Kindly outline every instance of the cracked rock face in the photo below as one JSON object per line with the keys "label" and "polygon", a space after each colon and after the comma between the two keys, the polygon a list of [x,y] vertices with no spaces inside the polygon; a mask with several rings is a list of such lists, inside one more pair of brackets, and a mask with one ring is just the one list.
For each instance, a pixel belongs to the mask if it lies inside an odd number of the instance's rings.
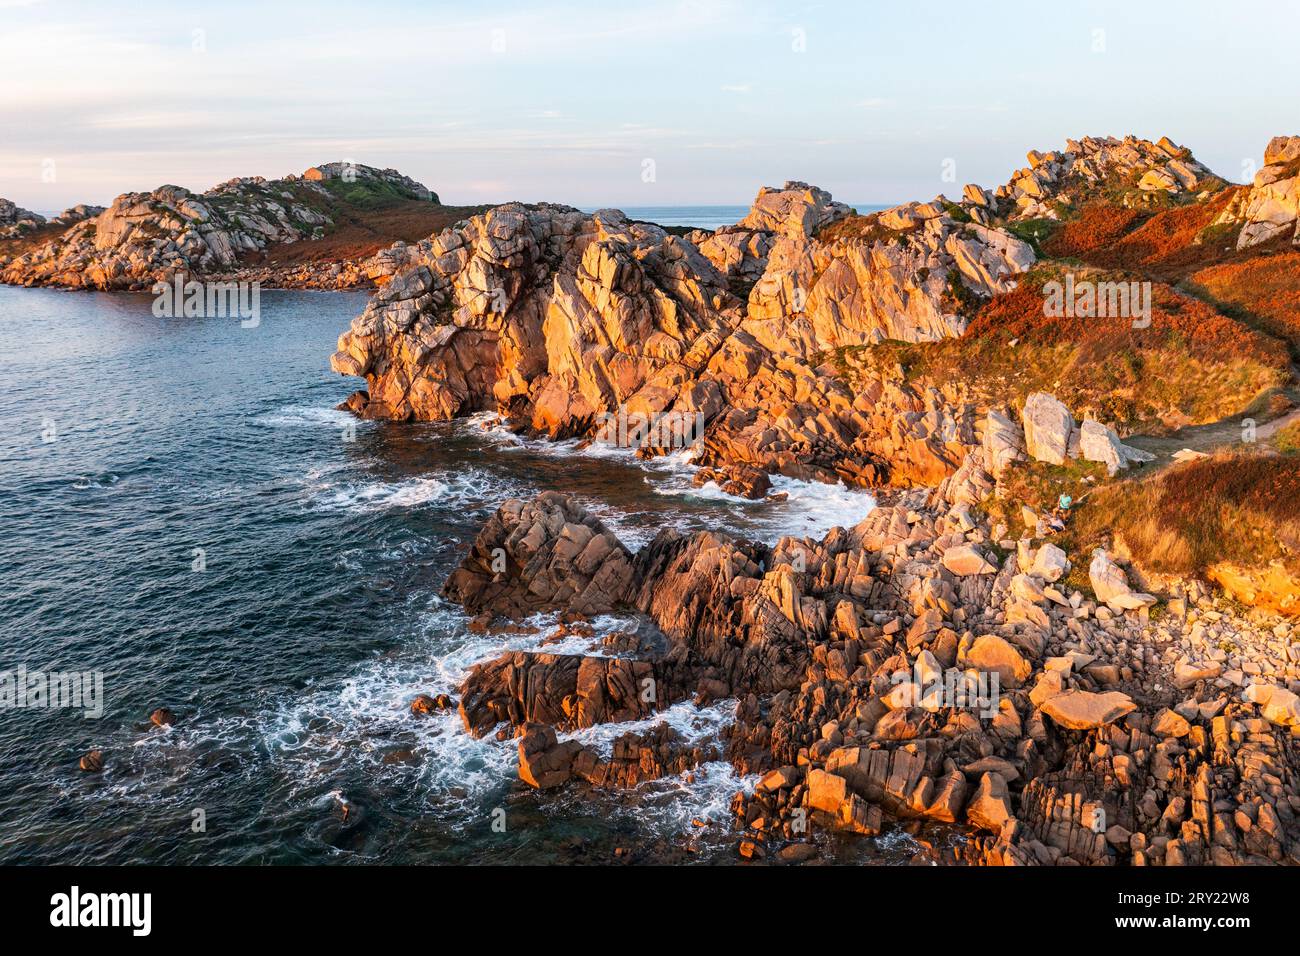
{"label": "cracked rock face", "polygon": [[444,587],[444,594],[475,614],[485,609],[516,619],[541,611],[563,609],[586,615],[608,612],[629,601],[634,578],[630,553],[601,523],[558,493],[548,492],[527,503],[513,498],[505,502],[479,534],[471,551]]}
{"label": "cracked rock face", "polygon": [[1300,136],[1277,136],[1270,141],[1265,150],[1263,167],[1256,174],[1250,188],[1237,195],[1215,222],[1222,224],[1240,224],[1241,230],[1238,235],[1237,248],[1244,249],[1281,237],[1290,237],[1293,245],[1300,245]]}
{"label": "cracked rock face", "polygon": [[[1077,593],[1051,600],[1048,584],[1065,559],[1050,543],[1006,558],[996,573],[961,575],[944,561],[954,550],[987,548],[989,528],[971,519],[963,499],[988,477],[979,451],[940,490],[917,490],[820,540],[783,538],[771,548],[710,533],[665,532],[629,560],[620,545],[611,552],[621,611],[643,613],[659,628],[666,643],[637,646],[629,658],[513,651],[475,667],[461,688],[461,715],[470,733],[518,739],[520,781],[542,790],[570,785],[627,786],[668,773],[681,773],[719,755],[678,740],[664,723],[620,737],[608,758],[560,735],[597,724],[652,720],[662,710],[693,695],[698,704],[735,696],[735,721],[723,735],[726,757],[740,772],[762,775],[756,788],[733,798],[734,824],[753,843],[800,845],[811,829],[879,834],[885,816],[960,825],[966,840],[921,854],[927,862],[1030,865],[1063,863],[1160,865],[1300,862],[1300,708],[1277,674],[1237,689],[1220,669],[1195,666],[1179,650],[1188,633],[1176,620],[1150,621],[1139,607],[1113,612]],[[528,503],[506,502],[451,581],[481,580],[481,543],[505,540],[521,560],[492,594],[448,583],[448,596],[477,595],[466,607],[513,615],[530,610],[517,595],[538,594],[555,610],[591,607],[588,577],[555,572],[571,529],[595,524],[578,506],[551,491]],[[1093,576],[1100,597],[1128,593],[1122,570],[1100,555]],[[1224,627],[1246,626],[1215,612]]]}
{"label": "cracked rock face", "polygon": [[[751,470],[862,485],[941,479],[955,470],[967,446],[977,442],[970,411],[897,382],[876,382],[856,395],[829,370],[812,367],[811,356],[830,349],[896,338],[917,341],[961,334],[966,322],[950,292],[957,287],[974,299],[1005,291],[1034,260],[1031,248],[1006,232],[956,220],[939,208],[916,230],[821,241],[816,232],[846,222],[849,211],[821,190],[793,182],[778,190],[764,190],[743,222],[692,241],[607,210],[588,215],[565,206],[505,204],[405,250],[393,277],[340,338],[331,366],[342,374],[365,377],[368,388],[347,406],[365,417],[438,420],[494,409],[520,426],[554,437],[596,436],[604,418],[618,413],[701,424],[696,463],[720,470],[739,487],[761,489]],[[897,474],[885,466],[886,455],[904,449]]]}

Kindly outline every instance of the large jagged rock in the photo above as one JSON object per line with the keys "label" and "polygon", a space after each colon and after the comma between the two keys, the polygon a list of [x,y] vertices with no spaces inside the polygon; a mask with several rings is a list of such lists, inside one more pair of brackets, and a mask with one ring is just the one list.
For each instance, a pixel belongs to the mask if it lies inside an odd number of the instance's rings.
{"label": "large jagged rock", "polygon": [[990,410],[986,416],[983,440],[986,466],[994,477],[1000,477],[1012,462],[1022,460],[1026,458],[1024,429],[1020,424],[997,410]]}
{"label": "large jagged rock", "polygon": [[547,724],[566,730],[589,727],[602,723],[635,720],[651,715],[660,705],[655,667],[647,661],[523,652],[513,652],[474,667],[461,687],[460,714],[466,729],[475,736],[483,736],[504,721],[517,728],[530,722]]}
{"label": "large jagged rock", "polygon": [[1237,242],[1238,249],[1244,249],[1281,237],[1290,237],[1293,244],[1300,245],[1300,136],[1277,136],[1270,141],[1265,150],[1264,165],[1256,174],[1250,188],[1239,193],[1217,218],[1216,224],[1240,225]]}
{"label": "large jagged rock", "polygon": [[814,234],[819,229],[850,214],[850,208],[842,203],[834,201],[828,192],[801,182],[788,181],[781,189],[765,187],[760,190],[747,215],[735,225],[737,229],[803,238]]}
{"label": "large jagged rock", "polygon": [[970,299],[986,298],[1014,287],[1015,277],[1034,263],[1033,250],[1025,243],[1004,231],[954,219],[941,204],[914,204],[859,219],[865,224],[856,233],[851,228],[824,239],[792,234],[778,236],[772,248],[766,271],[750,292],[745,328],[772,351],[805,357],[834,348],[874,344],[889,339],[918,342],[962,335],[968,323],[970,309],[952,296],[954,288]]}
{"label": "large jagged rock", "polygon": [[986,772],[981,778],[979,786],[973,795],[966,809],[967,820],[974,827],[998,833],[1009,820],[1014,819],[1007,783],[1001,774],[994,772]]}
{"label": "large jagged rock", "polygon": [[1110,555],[1103,549],[1099,548],[1094,550],[1089,569],[1090,582],[1098,601],[1107,604],[1112,610],[1121,611],[1148,607],[1156,603],[1156,598],[1149,594],[1132,591],[1125,572],[1111,560]]}
{"label": "large jagged rock", "polygon": [[1150,462],[1156,457],[1150,453],[1122,443],[1114,430],[1090,418],[1085,418],[1079,429],[1079,454],[1085,460],[1099,462],[1106,466],[1108,474],[1113,477],[1119,470],[1126,469],[1130,464]]}
{"label": "large jagged rock", "polygon": [[588,615],[611,611],[632,599],[635,580],[632,558],[626,548],[596,519],[558,492],[544,492],[529,502],[513,499],[504,502],[478,535],[471,550],[445,584],[443,594],[475,614],[485,610],[507,618],[520,618],[539,611],[566,610]]}
{"label": "large jagged rock", "polygon": [[526,423],[555,437],[594,431],[598,412],[660,413],[681,398],[708,401],[689,381],[724,341],[729,324],[718,310],[728,302],[727,283],[694,246],[651,225],[628,222],[619,212],[604,211],[588,216],[566,206],[508,204],[407,249],[407,266],[394,276],[341,338],[332,364],[337,372],[366,377],[368,412],[371,416],[438,420],[523,402]]}
{"label": "large jagged rock", "polygon": [[234,268],[244,254],[260,251],[270,245],[320,237],[333,222],[334,194],[321,181],[349,174],[356,183],[373,182],[412,198],[437,199],[424,186],[392,170],[380,170],[360,165],[326,164],[303,175],[269,181],[261,177],[235,178],[201,194],[169,184],[147,193],[127,193],[116,198],[110,207],[95,214],[90,206],[65,232],[33,250],[8,262],[0,273],[0,282],[102,289],[147,288],[176,274],[219,273]]}
{"label": "large jagged rock", "polygon": [[673,642],[670,660],[708,669],[708,676],[730,688],[772,692],[796,686],[806,664],[808,639],[826,632],[829,625],[826,604],[803,596],[800,578],[787,564],[762,570],[769,559],[768,551],[705,532],[685,536],[666,530],[636,556],[640,588],[635,605],[650,615]]}
{"label": "large jagged rock", "polygon": [[743,223],[691,241],[607,209],[588,216],[568,207],[505,205],[404,250],[392,278],[342,337],[331,361],[336,372],[364,377],[368,387],[346,406],[365,417],[440,420],[495,408],[522,426],[550,436],[608,438],[610,418],[627,415],[688,425],[698,464],[720,473],[722,484],[761,493],[762,484],[744,478],[755,471],[869,486],[943,480],[978,440],[968,413],[940,396],[878,378],[853,390],[829,367],[812,367],[808,359],[829,349],[891,337],[918,340],[961,333],[950,292],[977,297],[1008,290],[1034,257],[1029,247],[1008,233],[954,220],[942,208],[925,228],[891,241],[850,234],[822,243],[815,233],[843,222],[846,209],[815,188],[794,184],[763,192]]}

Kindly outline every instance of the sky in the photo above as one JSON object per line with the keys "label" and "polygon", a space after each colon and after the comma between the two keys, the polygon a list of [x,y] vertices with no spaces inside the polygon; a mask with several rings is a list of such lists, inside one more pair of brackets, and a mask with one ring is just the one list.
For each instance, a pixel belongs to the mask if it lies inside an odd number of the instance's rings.
{"label": "sky", "polygon": [[794,179],[815,183],[850,203],[891,203],[958,194],[964,182],[996,186],[1025,163],[1027,149],[1056,149],[1083,135],[1169,136],[1230,181],[1248,178],[1272,135],[1300,133],[1300,86],[1295,75],[1300,3],[1184,0],[1176,3],[861,0],[839,3],[647,0],[588,2],[247,3],[0,1],[0,196],[42,213],[173,183],[199,191],[237,175],[279,176],[338,159],[400,169],[455,204],[547,200],[587,207],[749,203],[758,188]]}

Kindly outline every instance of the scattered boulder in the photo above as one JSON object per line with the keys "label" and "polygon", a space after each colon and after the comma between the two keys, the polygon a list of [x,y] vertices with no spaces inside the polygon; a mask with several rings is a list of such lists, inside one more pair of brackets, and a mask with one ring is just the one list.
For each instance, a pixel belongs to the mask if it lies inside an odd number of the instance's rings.
{"label": "scattered boulder", "polygon": [[1066,462],[1075,425],[1074,419],[1069,409],[1054,397],[1046,393],[1036,392],[1027,397],[1022,413],[1026,447],[1029,457],[1061,466]]}
{"label": "scattered boulder", "polygon": [[1131,591],[1125,571],[1112,561],[1109,555],[1104,549],[1099,548],[1094,550],[1089,570],[1090,581],[1097,599],[1115,611],[1135,610],[1154,605],[1157,599],[1153,595]]}
{"label": "scattered boulder", "polygon": [[966,809],[966,817],[971,826],[996,833],[1000,832],[1005,824],[1014,817],[1006,780],[998,772],[985,772]]}
{"label": "scattered boulder", "polygon": [[960,577],[965,576],[991,574],[996,572],[997,568],[991,563],[971,545],[959,545],[946,549],[942,558],[943,566],[952,573]]}
{"label": "scattered boulder", "polygon": [[417,695],[410,704],[410,712],[416,716],[425,716],[449,709],[455,705],[448,694],[440,694],[436,696],[421,693]]}
{"label": "scattered boulder", "polygon": [[1054,583],[1070,572],[1071,565],[1066,553],[1060,548],[1048,542],[1043,544],[1036,553],[1030,572],[1048,583]]}
{"label": "scattered boulder", "polygon": [[995,410],[990,410],[986,416],[984,435],[984,448],[986,464],[993,477],[1000,477],[1010,463],[1026,459],[1024,430],[1017,422]]}
{"label": "scattered boulder", "polygon": [[1222,664],[1212,661],[1205,664],[1199,665],[1186,662],[1180,662],[1174,666],[1173,683],[1176,688],[1183,690],[1189,689],[1201,681],[1215,679],[1223,672]]}
{"label": "scattered boulder", "polygon": [[1042,712],[1060,726],[1072,730],[1089,730],[1104,726],[1134,711],[1137,705],[1125,694],[1115,691],[1096,693],[1078,690],[1070,690],[1053,696],[1041,705]]}
{"label": "scattered boulder", "polygon": [[1181,738],[1186,737],[1190,732],[1191,726],[1187,719],[1173,710],[1167,709],[1158,714],[1152,725],[1152,732],[1155,736]]}
{"label": "scattered boulder", "polygon": [[1079,430],[1079,447],[1081,456],[1086,460],[1105,464],[1108,475],[1113,476],[1120,470],[1127,468],[1130,464],[1147,462],[1154,460],[1154,455],[1136,448],[1123,444],[1114,430],[1086,417]]}
{"label": "scattered boulder", "polygon": [[1271,723],[1285,727],[1300,727],[1300,697],[1285,688],[1270,684],[1257,683],[1248,687],[1243,694],[1243,700],[1260,705],[1263,717]]}
{"label": "scattered boulder", "polygon": [[1019,687],[1032,673],[1032,666],[1014,646],[1003,638],[996,635],[988,634],[977,637],[962,658],[963,665],[980,670],[998,673],[1001,685],[1011,688]]}

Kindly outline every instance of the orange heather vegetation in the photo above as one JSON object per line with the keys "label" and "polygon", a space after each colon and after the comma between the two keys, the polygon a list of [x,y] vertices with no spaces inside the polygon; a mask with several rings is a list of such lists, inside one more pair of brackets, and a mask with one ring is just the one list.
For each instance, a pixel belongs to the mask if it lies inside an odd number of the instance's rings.
{"label": "orange heather vegetation", "polygon": [[270,245],[264,251],[245,254],[240,263],[246,265],[258,265],[270,262],[283,266],[304,263],[317,263],[366,258],[398,240],[416,242],[437,233],[459,221],[487,211],[491,206],[448,206],[416,200],[397,200],[372,209],[341,209],[334,226],[320,239]]}
{"label": "orange heather vegetation", "polygon": [[1141,211],[1109,203],[1093,203],[1083,208],[1078,217],[1062,224],[1042,245],[1043,252],[1054,258],[1086,258],[1090,253],[1114,243],[1145,217]]}
{"label": "orange heather vegetation", "polygon": [[[1019,403],[1032,391],[1050,391],[1078,414],[1088,412],[1124,431],[1166,432],[1187,425],[1213,422],[1243,412],[1288,381],[1288,353],[1280,342],[1162,284],[1153,284],[1151,325],[1137,330],[1129,318],[1052,317],[1045,315],[1043,284],[1053,274],[1044,268],[1027,275],[1016,290],[990,299],[975,315],[964,337],[928,343],[889,342],[878,346],[841,350],[835,361],[848,381],[896,364],[908,380],[921,384],[962,383],[972,400],[985,404]],[[1087,274],[1092,281],[1120,281],[1116,274]]]}
{"label": "orange heather vegetation", "polygon": [[1216,304],[1221,308],[1288,342],[1296,353],[1300,353],[1300,251],[1289,250],[1280,254],[1260,256],[1246,261],[1221,264],[1195,272],[1188,280],[1189,291]]}
{"label": "orange heather vegetation", "polygon": [[[1079,346],[1090,360],[1099,360],[1116,351],[1174,345],[1194,358],[1214,361],[1229,355],[1248,357],[1267,365],[1286,366],[1286,353],[1279,343],[1216,311],[1211,305],[1179,295],[1165,283],[1152,283],[1151,326],[1136,330],[1130,317],[1053,317],[1045,315],[1043,285],[1048,273],[1027,276],[1013,292],[995,297],[975,315],[963,339],[967,340],[996,334],[1039,345],[1069,344]],[[1091,273],[1076,275],[1077,281],[1126,281],[1131,278],[1113,274]]]}
{"label": "orange heather vegetation", "polygon": [[1150,277],[1168,281],[1179,279],[1195,269],[1234,257],[1236,227],[1212,225],[1242,186],[1223,190],[1206,201],[1162,211],[1142,221],[1144,214],[1112,204],[1100,203],[1084,207],[1078,218],[1062,224],[1044,246],[1044,252],[1054,257],[1076,258],[1097,267],[1140,272]]}
{"label": "orange heather vegetation", "polygon": [[1171,467],[1148,480],[1119,482],[1100,488],[1078,513],[1073,531],[1083,545],[1098,543],[1112,533],[1144,568],[1161,573],[1198,574],[1223,561],[1258,568],[1280,558],[1292,569],[1300,568],[1295,552],[1300,549],[1300,457],[1256,454],[1252,455],[1221,455]]}

